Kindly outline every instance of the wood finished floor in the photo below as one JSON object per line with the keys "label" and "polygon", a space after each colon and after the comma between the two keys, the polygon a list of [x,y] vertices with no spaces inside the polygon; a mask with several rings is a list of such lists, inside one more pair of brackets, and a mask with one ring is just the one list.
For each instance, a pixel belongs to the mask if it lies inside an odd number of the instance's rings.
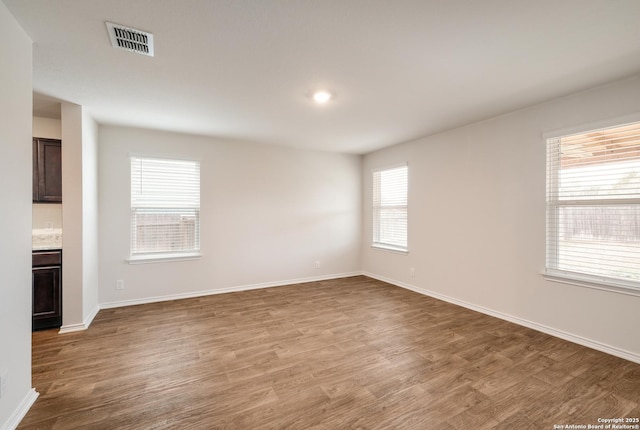
{"label": "wood finished floor", "polygon": [[33,334],[33,383],[40,396],[18,429],[307,429],[324,430],[347,429],[553,429],[554,424],[597,424],[597,418],[640,417],[640,365],[601,353],[519,326],[364,277],[356,277],[100,311],[88,331],[59,335],[53,330]]}

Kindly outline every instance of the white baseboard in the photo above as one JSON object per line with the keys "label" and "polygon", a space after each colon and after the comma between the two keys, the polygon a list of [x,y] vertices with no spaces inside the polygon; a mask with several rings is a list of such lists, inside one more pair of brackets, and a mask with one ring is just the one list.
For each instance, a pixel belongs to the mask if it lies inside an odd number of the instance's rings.
{"label": "white baseboard", "polygon": [[100,305],[96,305],[82,323],[66,325],[62,326],[59,331],[59,334],[71,333],[72,332],[82,331],[88,329],[93,320],[98,313],[100,309]]}
{"label": "white baseboard", "polygon": [[98,313],[100,309],[100,305],[96,304],[90,313],[88,314],[83,323],[86,328],[88,328],[91,324]]}
{"label": "white baseboard", "polygon": [[255,284],[169,295],[102,303],[95,307],[83,323],[64,326],[59,330],[60,334],[86,330],[94,319],[100,309],[106,309],[143,304],[220,294],[245,291],[303,283],[343,278],[362,275],[375,279],[431,297],[441,300],[498,318],[590,348],[640,364],[640,354],[635,353],[596,341],[571,333],[487,308],[409,284],[364,271],[345,273]]}
{"label": "white baseboard", "polygon": [[303,283],[314,282],[348,277],[362,275],[362,272],[352,272],[337,274],[280,281],[268,282],[264,283],[230,287],[212,290],[208,290],[160,296],[103,303],[100,304],[100,309],[106,309],[143,304],[182,299],[200,297],[211,295],[245,291],[257,289],[268,288]]}
{"label": "white baseboard", "polygon": [[9,418],[7,422],[0,428],[0,430],[15,430],[36,400],[40,394],[33,387],[27,394],[16,410],[12,414]]}
{"label": "white baseboard", "polygon": [[84,323],[77,323],[79,324],[75,324],[63,325],[60,329],[58,333],[60,334],[64,334],[81,331],[86,330],[88,327],[85,326]]}
{"label": "white baseboard", "polygon": [[559,338],[615,356],[640,364],[640,355],[632,352],[615,347],[577,335],[550,327],[524,319],[490,309],[461,300],[425,289],[363,271],[363,275],[425,295],[501,319]]}

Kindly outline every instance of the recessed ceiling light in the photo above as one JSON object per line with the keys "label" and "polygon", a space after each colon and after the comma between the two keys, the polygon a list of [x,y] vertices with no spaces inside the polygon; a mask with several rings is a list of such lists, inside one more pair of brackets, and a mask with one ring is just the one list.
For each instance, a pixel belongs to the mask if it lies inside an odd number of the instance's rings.
{"label": "recessed ceiling light", "polygon": [[312,96],[314,101],[319,104],[323,104],[327,102],[332,98],[332,94],[326,91],[317,91]]}

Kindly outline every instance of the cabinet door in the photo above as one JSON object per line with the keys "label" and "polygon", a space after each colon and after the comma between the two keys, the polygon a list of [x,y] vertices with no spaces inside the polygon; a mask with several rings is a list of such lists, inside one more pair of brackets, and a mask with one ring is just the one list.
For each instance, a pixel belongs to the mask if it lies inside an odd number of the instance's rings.
{"label": "cabinet door", "polygon": [[61,274],[61,267],[43,267],[41,268],[33,268],[32,273],[33,305],[33,329],[36,330],[45,328],[60,327],[62,322],[61,301],[61,286],[60,282]]}
{"label": "cabinet door", "polygon": [[35,201],[40,202],[55,202],[57,203],[62,201],[62,179],[61,170],[62,166],[61,153],[61,140],[45,139],[38,138],[34,140],[34,148],[37,167],[34,176],[34,189],[37,183],[37,190],[34,190]]}
{"label": "cabinet door", "polygon": [[32,197],[33,202],[38,202],[39,186],[38,163],[38,143],[37,139],[33,139],[32,154],[33,161],[32,176],[32,184],[33,193],[32,191],[33,199]]}

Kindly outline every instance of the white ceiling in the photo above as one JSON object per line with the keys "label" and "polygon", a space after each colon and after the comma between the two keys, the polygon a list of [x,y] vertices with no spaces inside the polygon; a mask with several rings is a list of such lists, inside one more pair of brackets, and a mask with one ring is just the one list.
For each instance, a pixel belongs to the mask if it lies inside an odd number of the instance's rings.
{"label": "white ceiling", "polygon": [[[142,0],[2,0],[34,41],[34,91],[46,99],[54,98],[83,105],[98,122],[136,126],[324,150],[361,153],[483,119],[640,72],[640,0]],[[105,20],[154,33],[155,57],[151,58],[111,48]],[[336,98],[323,107],[312,104],[309,93],[320,88],[334,92]]]}

